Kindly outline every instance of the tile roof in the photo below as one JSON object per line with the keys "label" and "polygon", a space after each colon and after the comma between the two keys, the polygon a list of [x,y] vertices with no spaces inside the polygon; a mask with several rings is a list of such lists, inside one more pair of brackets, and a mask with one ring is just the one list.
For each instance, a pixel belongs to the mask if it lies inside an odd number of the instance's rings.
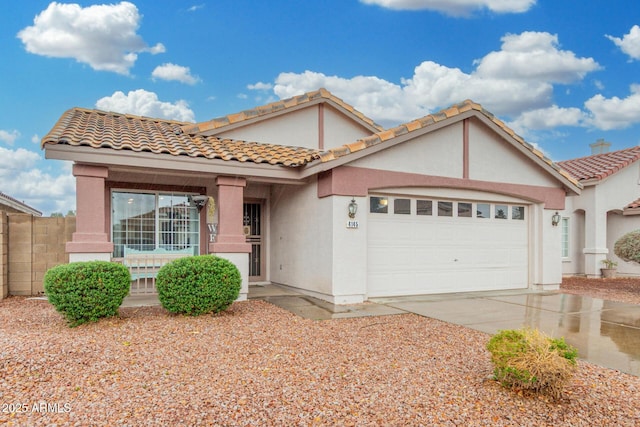
{"label": "tile roof", "polygon": [[330,161],[365,149],[385,142],[396,137],[421,129],[425,129],[447,119],[453,118],[469,111],[476,111],[486,117],[504,131],[519,144],[541,160],[574,185],[580,186],[576,179],[543,154],[540,150],[528,143],[500,120],[480,105],[470,100],[466,100],[448,108],[387,130],[383,130],[350,144],[346,144],[340,147],[330,149],[321,153],[320,158],[322,162]]}
{"label": "tile roof", "polygon": [[196,134],[218,129],[237,123],[276,113],[295,107],[323,100],[329,101],[347,111],[354,116],[374,129],[381,131],[383,128],[372,120],[341,99],[335,96],[322,87],[321,89],[271,103],[251,109],[213,119],[208,121],[195,124],[187,124],[182,127],[183,132],[190,134]]}
{"label": "tile roof", "polygon": [[624,210],[631,209],[636,209],[640,208],[640,199],[636,199],[636,200],[630,203],[626,206],[625,206]]}
{"label": "tile roof", "polygon": [[559,162],[559,165],[577,179],[581,181],[592,180],[601,180],[615,173],[634,162],[640,159],[640,146],[636,146],[630,148],[606,153],[593,155]]}
{"label": "tile roof", "polygon": [[200,157],[211,159],[233,160],[243,162],[265,163],[284,166],[300,166],[319,158],[320,151],[306,148],[243,141],[183,133],[182,129],[188,123],[77,108],[73,108],[64,113],[53,128],[42,140],[43,149],[47,144],[63,144],[75,146],[86,146],[96,148],[105,148],[181,156]]}
{"label": "tile roof", "polygon": [[[306,165],[317,160],[326,163],[415,131],[428,128],[444,120],[454,118],[470,111],[474,111],[489,119],[515,141],[573,184],[580,187],[576,179],[546,157],[479,104],[467,100],[443,110],[387,130],[380,128],[378,132],[349,144],[325,151],[299,147],[236,140],[185,132],[198,130],[200,126],[189,123],[77,108],[71,109],[64,113],[53,128],[42,140],[43,149],[47,144],[61,144],[164,154],[257,163],[294,167]],[[286,108],[286,103],[302,103],[311,98],[331,96],[326,90],[322,89],[299,97],[281,101],[283,107],[274,107],[275,103],[259,108]]]}

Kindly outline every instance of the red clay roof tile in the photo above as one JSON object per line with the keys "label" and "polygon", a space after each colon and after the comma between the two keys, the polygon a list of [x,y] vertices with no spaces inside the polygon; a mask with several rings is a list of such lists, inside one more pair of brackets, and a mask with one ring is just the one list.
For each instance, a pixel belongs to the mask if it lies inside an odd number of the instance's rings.
{"label": "red clay roof tile", "polygon": [[580,158],[563,161],[558,163],[559,166],[568,172],[575,178],[581,181],[590,180],[601,180],[613,174],[634,162],[640,159],[640,146],[637,146],[616,151],[588,156]]}
{"label": "red clay roof tile", "polygon": [[189,124],[180,122],[76,108],[65,112],[50,132],[42,140],[43,147],[47,144],[63,144],[77,146],[87,146],[95,148],[104,148],[180,156],[201,157],[211,159],[234,160],[242,162],[267,163],[274,165],[293,166],[300,166],[320,158],[320,151],[305,148],[217,138],[212,136],[192,135],[183,133],[181,129]]}

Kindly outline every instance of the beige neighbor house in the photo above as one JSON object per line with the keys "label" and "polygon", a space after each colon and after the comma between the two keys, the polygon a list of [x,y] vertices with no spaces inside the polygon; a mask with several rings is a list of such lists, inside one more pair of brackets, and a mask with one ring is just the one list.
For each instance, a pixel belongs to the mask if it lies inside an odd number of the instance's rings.
{"label": "beige neighbor house", "polygon": [[314,92],[196,124],[75,108],[65,112],[42,142],[47,158],[73,161],[77,187],[77,230],[67,248],[71,260],[120,259],[130,254],[180,253],[215,254],[232,260],[244,276],[241,298],[246,298],[249,283],[265,281],[289,286],[300,292],[340,304],[359,303],[371,297],[520,288],[557,288],[562,279],[561,228],[552,224],[552,215],[565,209],[565,195],[579,195],[583,186],[476,103],[469,101],[387,130],[322,88]]}
{"label": "beige neighbor house", "polygon": [[596,154],[576,159],[559,162],[559,165],[577,179],[585,187],[580,195],[568,195],[565,210],[561,212],[563,274],[568,275],[586,275],[590,277],[601,277],[602,260],[608,258],[618,263],[618,274],[628,276],[640,275],[640,268],[637,264],[623,261],[614,255],[614,244],[620,237],[629,232],[640,228],[640,146],[608,152],[609,143],[600,140],[591,145]]}
{"label": "beige neighbor house", "polygon": [[30,206],[4,193],[0,192],[0,210],[9,213],[24,213],[38,217],[42,216],[42,212],[41,212]]}

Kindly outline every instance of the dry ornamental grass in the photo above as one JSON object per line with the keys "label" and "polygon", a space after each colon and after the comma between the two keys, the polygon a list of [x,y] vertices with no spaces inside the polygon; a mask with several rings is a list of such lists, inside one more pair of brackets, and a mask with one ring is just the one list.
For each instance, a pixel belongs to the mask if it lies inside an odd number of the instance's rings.
{"label": "dry ornamental grass", "polygon": [[486,346],[488,334],[412,314],[323,321],[305,320],[263,301],[235,302],[226,313],[193,317],[170,315],[161,308],[120,308],[120,316],[71,329],[48,302],[12,297],[0,302],[0,425],[30,426],[197,425],[234,426],[279,425],[430,426],[640,426],[640,378],[579,361],[576,373],[559,400],[511,391],[491,379],[493,368]]}

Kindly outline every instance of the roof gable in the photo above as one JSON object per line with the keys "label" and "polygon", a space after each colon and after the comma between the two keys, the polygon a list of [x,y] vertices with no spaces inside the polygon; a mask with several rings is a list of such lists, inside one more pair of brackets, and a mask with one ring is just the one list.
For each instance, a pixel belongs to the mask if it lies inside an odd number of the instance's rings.
{"label": "roof gable", "polygon": [[230,128],[244,126],[303,108],[322,103],[327,103],[351,119],[373,132],[384,130],[371,119],[325,89],[321,89],[271,103],[251,109],[220,117],[207,121],[195,124],[186,124],[182,127],[183,133],[214,135]]}
{"label": "roof gable", "polygon": [[559,166],[563,168],[579,181],[592,181],[590,180],[600,181],[614,174],[640,159],[640,146],[636,146],[629,148],[616,151],[588,156],[559,162]]}
{"label": "roof gable", "polygon": [[348,163],[352,158],[366,156],[368,151],[372,152],[412,138],[412,134],[425,133],[462,120],[474,116],[480,119],[502,135],[514,146],[527,154],[558,179],[575,190],[581,188],[581,184],[572,176],[547,157],[539,150],[528,143],[500,120],[480,105],[470,100],[467,100],[448,108],[387,130],[383,130],[349,144],[333,149],[327,150],[320,154],[320,160],[325,163],[335,161],[342,163]]}

